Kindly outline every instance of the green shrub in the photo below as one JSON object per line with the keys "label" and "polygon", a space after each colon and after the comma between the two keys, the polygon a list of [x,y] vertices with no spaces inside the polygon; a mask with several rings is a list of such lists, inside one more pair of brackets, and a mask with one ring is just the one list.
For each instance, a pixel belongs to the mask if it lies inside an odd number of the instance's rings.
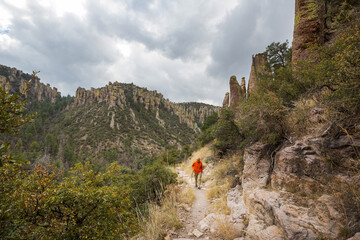
{"label": "green shrub", "polygon": [[231,110],[226,107],[221,110],[221,112],[219,118],[213,129],[213,134],[215,138],[215,147],[221,151],[225,152],[227,150],[231,149],[235,149],[242,139],[242,137],[235,123],[235,113]]}
{"label": "green shrub", "polygon": [[114,177],[118,178],[121,176],[112,174],[119,167],[114,165],[104,173],[96,173],[88,163],[86,164],[78,164],[70,171],[69,176],[62,179],[58,171],[50,166],[44,167],[39,165],[33,170],[29,172],[22,170],[20,165],[7,165],[0,169],[1,174],[6,177],[6,181],[2,181],[0,187],[1,195],[0,200],[0,212],[1,226],[0,235],[5,239],[117,239],[132,235],[136,230],[137,221],[128,195],[130,190],[114,183]]}

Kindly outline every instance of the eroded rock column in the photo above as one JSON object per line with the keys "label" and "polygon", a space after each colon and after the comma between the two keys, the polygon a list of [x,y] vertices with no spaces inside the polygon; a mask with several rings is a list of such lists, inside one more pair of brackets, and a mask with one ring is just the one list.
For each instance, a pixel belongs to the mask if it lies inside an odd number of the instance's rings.
{"label": "eroded rock column", "polygon": [[296,0],[295,5],[295,23],[293,36],[292,49],[292,62],[293,64],[300,60],[304,60],[311,54],[307,50],[310,45],[314,44],[318,44],[322,45],[324,42],[324,33],[325,23],[324,16],[326,11],[325,4],[324,0],[315,1],[303,0]]}

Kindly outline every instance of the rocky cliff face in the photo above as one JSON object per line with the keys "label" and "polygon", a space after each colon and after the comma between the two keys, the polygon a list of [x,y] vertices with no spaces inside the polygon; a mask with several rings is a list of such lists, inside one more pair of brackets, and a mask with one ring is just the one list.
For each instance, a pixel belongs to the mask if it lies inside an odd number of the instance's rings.
{"label": "rocky cliff face", "polygon": [[153,111],[159,118],[159,111],[161,107],[168,111],[173,111],[178,116],[181,123],[186,123],[191,128],[197,132],[201,131],[200,130],[197,124],[203,123],[206,118],[214,112],[219,112],[220,108],[206,104],[190,103],[174,103],[163,97],[164,96],[156,91],[150,91],[144,88],[138,87],[132,84],[125,84],[116,82],[114,83],[110,83],[106,86],[102,88],[87,90],[83,88],[77,88],[76,95],[72,108],[79,106],[86,105],[90,105],[94,103],[105,103],[110,110],[113,107],[118,107],[122,109],[129,104],[130,101],[144,106],[147,111]]}
{"label": "rocky cliff face", "polygon": [[295,23],[293,36],[292,51],[292,62],[295,63],[299,60],[304,60],[310,54],[306,50],[310,44],[318,44],[322,45],[324,42],[324,34],[325,26],[324,22],[325,8],[325,1],[316,1],[300,0],[296,0],[295,5]]}
{"label": "rocky cliff face", "polygon": [[310,53],[307,49],[312,45],[316,44],[321,45],[325,44],[333,39],[344,29],[360,18],[360,1],[350,1],[340,0],[336,1],[314,0],[295,0],[295,22],[292,47],[292,62],[293,64],[300,60],[304,60],[308,57]]}
{"label": "rocky cliff face", "polygon": [[198,132],[200,128],[196,125],[199,123],[203,123],[207,117],[215,112],[219,113],[220,111],[220,107],[215,107],[210,105],[204,104],[194,103],[188,102],[190,103],[170,103],[171,110],[172,109],[173,109],[176,115],[179,116],[180,122],[185,123],[190,127]]}
{"label": "rocky cliff face", "polygon": [[[342,135],[335,139],[326,135],[312,136],[305,137],[283,145],[279,151],[273,156],[267,154],[267,145],[260,143],[256,143],[245,150],[243,175],[240,180],[241,184],[230,192],[228,196],[233,196],[237,191],[237,198],[236,202],[230,197],[228,206],[232,206],[232,215],[238,217],[237,222],[247,222],[248,226],[243,229],[247,234],[245,239],[315,239],[344,239],[344,231],[350,227],[345,224],[350,221],[353,229],[360,229],[360,216],[355,202],[350,202],[349,196],[359,190],[360,182],[359,176],[348,167],[356,162],[349,152],[360,146],[360,138],[348,135]],[[340,157],[336,170],[329,159],[330,155]]]}
{"label": "rocky cliff face", "polygon": [[114,151],[116,149],[119,161],[126,164],[131,164],[131,161],[135,161],[158,154],[163,151],[169,146],[180,149],[185,145],[191,144],[196,134],[200,130],[198,126],[211,114],[220,110],[220,108],[205,104],[199,103],[174,103],[164,98],[162,94],[129,84],[115,82],[109,84],[102,88],[86,90],[83,88],[77,88],[75,100],[66,113],[69,125],[64,127],[64,132],[72,134],[73,144],[80,148],[79,158],[90,153],[100,159],[102,158],[102,152]]}
{"label": "rocky cliff face", "polygon": [[[348,127],[347,131],[333,123],[324,124],[325,115],[324,109],[320,111],[316,107],[310,111],[309,120],[312,124],[312,131],[306,135],[284,142],[274,150],[264,143],[257,142],[244,149],[244,169],[240,177],[234,182],[241,182],[228,193],[227,201],[233,217],[233,221],[241,227],[240,231],[244,232],[244,239],[268,240],[279,239],[301,240],[306,239],[346,239],[355,234],[351,240],[358,239],[360,228],[360,205],[359,196],[360,190],[359,163],[360,131],[359,124],[352,122]],[[328,1],[296,0],[296,11],[292,59],[293,63],[307,59],[310,53],[307,48],[312,44],[328,44],[337,34],[345,29],[342,24],[350,24],[349,19],[359,18],[359,1]],[[256,55],[253,59],[249,82],[249,92],[256,88],[257,75],[258,71],[257,65],[262,65],[262,55]],[[342,18],[343,23],[338,21]]]}
{"label": "rocky cliff face", "polygon": [[31,75],[23,73],[23,72],[15,68],[11,68],[6,66],[0,65],[0,81],[1,87],[7,91],[12,92],[10,93],[20,92],[26,88],[29,81],[30,83],[29,88],[25,95],[29,102],[36,101],[43,101],[48,100],[53,104],[59,96],[60,98],[60,94],[55,87],[53,88],[48,84],[46,85],[40,82],[39,78],[32,79]]}
{"label": "rocky cliff face", "polygon": [[260,74],[263,74],[265,71],[266,58],[265,53],[260,53],[253,56],[252,57],[252,61],[251,68],[248,85],[248,94],[249,96],[251,92],[255,91],[257,83],[259,79]]}

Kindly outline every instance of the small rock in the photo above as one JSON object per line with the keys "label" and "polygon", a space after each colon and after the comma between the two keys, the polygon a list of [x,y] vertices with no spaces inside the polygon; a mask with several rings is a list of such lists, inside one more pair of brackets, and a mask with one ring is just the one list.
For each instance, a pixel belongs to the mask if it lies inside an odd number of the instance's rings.
{"label": "small rock", "polygon": [[201,231],[203,231],[203,232],[208,230],[209,229],[209,225],[207,223],[201,222],[200,221],[199,226]]}
{"label": "small rock", "polygon": [[198,238],[202,236],[203,234],[203,233],[196,229],[191,233],[194,233],[192,234]]}
{"label": "small rock", "polygon": [[360,240],[360,232],[357,233],[352,237],[347,240]]}
{"label": "small rock", "polygon": [[181,208],[186,211],[189,212],[191,211],[191,207],[190,206],[186,204],[183,204],[179,206],[181,207]]}

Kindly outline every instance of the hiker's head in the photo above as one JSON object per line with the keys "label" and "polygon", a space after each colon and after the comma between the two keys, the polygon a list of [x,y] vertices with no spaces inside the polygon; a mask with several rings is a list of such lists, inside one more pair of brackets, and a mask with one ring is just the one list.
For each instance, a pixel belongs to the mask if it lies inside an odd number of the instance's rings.
{"label": "hiker's head", "polygon": [[200,158],[199,157],[196,159],[198,163],[199,161],[200,163]]}

